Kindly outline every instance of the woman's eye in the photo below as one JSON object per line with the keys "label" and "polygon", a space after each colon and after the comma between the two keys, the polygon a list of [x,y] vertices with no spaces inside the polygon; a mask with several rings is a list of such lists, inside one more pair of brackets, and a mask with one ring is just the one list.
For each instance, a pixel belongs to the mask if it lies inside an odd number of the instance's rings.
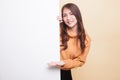
{"label": "woman's eye", "polygon": [[68,15],[64,14],[63,13],[63,17],[66,17]]}
{"label": "woman's eye", "polygon": [[70,11],[70,15],[73,15],[72,11],[71,13]]}

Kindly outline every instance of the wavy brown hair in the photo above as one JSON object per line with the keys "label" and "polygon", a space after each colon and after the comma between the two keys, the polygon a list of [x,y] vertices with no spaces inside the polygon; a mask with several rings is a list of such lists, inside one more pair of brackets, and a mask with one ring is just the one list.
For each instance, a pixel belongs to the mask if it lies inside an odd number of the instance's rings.
{"label": "wavy brown hair", "polygon": [[[76,17],[77,21],[77,26],[78,24],[77,30],[78,40],[80,41],[80,45],[82,52],[84,52],[85,46],[85,40],[86,36],[85,31],[83,24],[82,17],[79,9],[75,4],[71,3],[68,3],[64,5],[61,10],[62,14],[62,19],[63,17],[63,12],[64,8],[68,8],[67,9],[71,10],[72,14]],[[68,26],[64,23],[64,20],[61,24],[60,22],[60,31],[61,31],[60,35],[62,39],[62,41],[61,39],[62,45],[59,46],[63,46],[62,50],[63,50],[67,49],[68,45],[67,44],[68,39],[69,41],[69,37],[67,31]]]}

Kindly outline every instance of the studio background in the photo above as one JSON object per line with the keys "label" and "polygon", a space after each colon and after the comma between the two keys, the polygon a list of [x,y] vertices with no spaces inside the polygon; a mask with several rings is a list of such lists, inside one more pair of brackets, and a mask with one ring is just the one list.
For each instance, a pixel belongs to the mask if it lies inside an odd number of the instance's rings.
{"label": "studio background", "polygon": [[90,51],[88,55],[86,63],[84,66],[80,68],[76,68],[72,70],[72,73],[74,80],[120,80],[120,57],[120,35],[120,14],[120,1],[118,0],[60,0],[60,7],[66,3],[70,2],[74,3],[78,5],[81,11],[85,28],[87,32],[91,38],[91,46]]}

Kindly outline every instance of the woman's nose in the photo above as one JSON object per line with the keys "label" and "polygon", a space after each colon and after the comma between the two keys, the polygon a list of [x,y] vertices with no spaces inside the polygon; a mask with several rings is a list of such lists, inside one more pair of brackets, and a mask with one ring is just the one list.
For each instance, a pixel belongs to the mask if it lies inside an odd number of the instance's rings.
{"label": "woman's nose", "polygon": [[69,16],[68,14],[67,19],[70,19],[70,15]]}

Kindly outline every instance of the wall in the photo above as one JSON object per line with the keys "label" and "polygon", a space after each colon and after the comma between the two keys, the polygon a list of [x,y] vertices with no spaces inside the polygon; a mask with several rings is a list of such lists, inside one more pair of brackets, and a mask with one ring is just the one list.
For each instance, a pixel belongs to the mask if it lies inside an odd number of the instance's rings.
{"label": "wall", "polygon": [[118,0],[60,0],[60,7],[64,4],[68,2],[72,2],[78,5],[81,11],[84,23],[84,25],[91,38],[92,42],[91,44],[91,48],[87,58],[87,62],[86,63],[83,67],[74,69],[73,68],[72,73],[74,80],[120,80],[120,75],[119,77],[120,71],[120,57],[119,59],[120,53],[119,47],[120,43],[120,21],[120,1]]}
{"label": "wall", "polygon": [[59,61],[59,24],[57,20],[56,21],[56,16],[58,16],[59,12],[59,2],[58,0],[54,0],[50,1],[46,0],[41,1],[39,0],[0,0],[0,80],[47,80],[51,79],[52,80],[60,80],[60,74],[59,69],[53,68],[48,67],[48,62],[55,61]]}

